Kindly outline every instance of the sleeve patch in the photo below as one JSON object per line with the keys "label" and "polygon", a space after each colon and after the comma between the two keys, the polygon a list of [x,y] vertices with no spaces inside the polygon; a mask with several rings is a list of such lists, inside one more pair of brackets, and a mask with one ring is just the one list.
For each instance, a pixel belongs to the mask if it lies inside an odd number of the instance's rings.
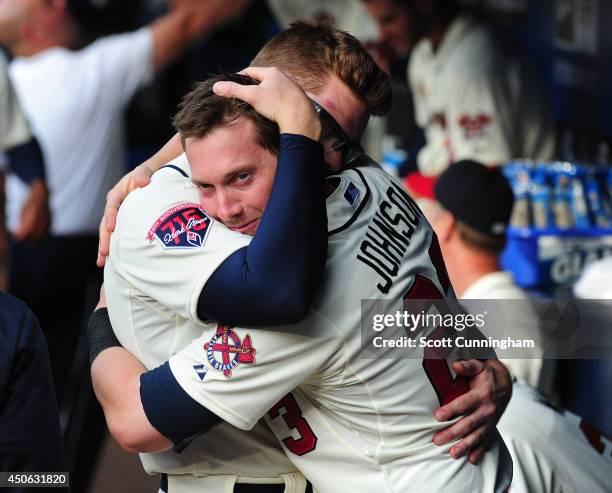
{"label": "sleeve patch", "polygon": [[251,337],[247,334],[242,340],[236,332],[228,326],[224,325],[219,325],[214,336],[204,346],[209,364],[214,369],[222,372],[226,378],[230,378],[233,370],[241,364],[254,365],[256,351],[252,344]]}
{"label": "sleeve patch", "polygon": [[355,202],[359,196],[360,193],[358,188],[352,183],[354,182],[350,182],[344,194],[344,198],[348,201],[351,206],[354,205]]}
{"label": "sleeve patch", "polygon": [[183,203],[172,208],[163,213],[155,222],[149,230],[146,238],[150,242],[154,241],[156,237],[161,244],[165,249],[178,248],[193,248],[202,247],[205,243],[209,231],[212,224],[212,220],[198,204],[190,203]]}

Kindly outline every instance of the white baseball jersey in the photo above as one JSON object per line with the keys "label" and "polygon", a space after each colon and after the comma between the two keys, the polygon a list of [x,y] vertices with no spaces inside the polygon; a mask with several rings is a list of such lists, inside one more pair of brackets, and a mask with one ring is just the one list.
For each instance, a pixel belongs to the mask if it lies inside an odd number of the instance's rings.
{"label": "white baseball jersey", "polygon": [[558,493],[579,492],[600,493],[612,491],[612,439],[601,434],[580,417],[568,411],[554,407],[534,389],[524,382],[519,382],[514,385],[512,398],[499,424],[499,429],[512,455],[514,468],[511,493]]}
{"label": "white baseball jersey", "polygon": [[[216,325],[205,324],[198,319],[196,311],[198,297],[207,279],[224,260],[236,250],[247,245],[251,238],[229,230],[223,225],[209,218],[199,207],[197,190],[185,176],[175,168],[167,167],[154,174],[151,184],[130,194],[120,208],[115,232],[111,239],[111,247],[104,274],[109,313],[114,330],[121,344],[150,369],[158,366],[202,334],[203,330],[215,331]],[[172,451],[140,455],[144,468],[150,473],[168,473],[169,491],[212,493],[231,491],[235,481],[272,483],[285,481],[287,492],[304,492],[305,480],[289,460],[265,424],[257,423],[251,431],[240,430],[227,423],[222,423],[192,443],[180,455]],[[184,155],[172,163],[186,175],[190,172]],[[203,366],[199,374],[206,374]],[[296,489],[288,488],[291,482]]]}
{"label": "white baseball jersey", "polygon": [[510,159],[522,157],[542,159],[550,159],[554,151],[554,130],[546,99],[525,63],[505,53],[496,39],[482,23],[469,15],[459,15],[450,25],[436,51],[428,39],[421,40],[413,49],[408,69],[408,79],[413,94],[416,123],[424,130],[427,142],[418,155],[417,160],[420,171],[426,175],[437,176],[451,163],[464,159],[474,159],[488,165],[502,164]]}
{"label": "white baseball jersey", "polygon": [[[487,274],[478,279],[468,287],[462,295],[461,299],[504,300],[529,300],[529,295],[517,285],[509,272],[498,271]],[[551,359],[540,359],[533,357],[529,359],[501,359],[514,378],[525,381],[545,394],[550,397],[555,396],[554,381],[556,366],[556,361]],[[506,311],[507,323],[511,324],[514,321],[524,327],[542,327],[535,310],[527,303],[522,303],[520,313],[510,313],[515,305],[510,305]],[[538,341],[537,349],[539,357],[544,355],[543,345]],[[482,330],[486,332],[486,325]]]}
{"label": "white baseball jersey", "polygon": [[31,138],[30,130],[25,117],[19,104],[16,94],[9,78],[7,63],[4,55],[0,52],[0,108],[2,112],[0,116],[0,151],[6,150],[18,145],[23,144]]}
{"label": "white baseball jersey", "polygon": [[[466,391],[467,381],[452,376],[446,360],[423,360],[422,349],[418,359],[361,358],[361,327],[362,299],[445,298],[451,303],[454,297],[434,234],[417,207],[400,185],[376,165],[366,165],[330,179],[336,190],[328,198],[329,243],[327,265],[323,285],[307,318],[302,323],[273,330],[205,326],[203,336],[170,359],[170,368],[183,389],[197,401],[232,425],[248,431],[264,416],[290,458],[319,491],[337,493],[367,491],[385,492],[478,491],[505,491],[510,481],[510,458],[499,437],[494,437],[492,448],[477,467],[465,459],[455,460],[449,456],[450,445],[439,447],[432,443],[433,434],[449,425],[435,421],[432,414],[439,405]],[[366,306],[363,316],[371,320],[375,306]]]}

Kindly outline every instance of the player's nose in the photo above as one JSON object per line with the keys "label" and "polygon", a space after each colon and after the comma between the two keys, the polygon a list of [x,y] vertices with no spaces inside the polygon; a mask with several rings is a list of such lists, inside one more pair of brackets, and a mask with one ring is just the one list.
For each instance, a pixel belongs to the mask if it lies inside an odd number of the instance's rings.
{"label": "player's nose", "polygon": [[221,222],[231,222],[240,216],[242,212],[242,204],[230,193],[222,192],[218,194],[217,211],[217,216]]}

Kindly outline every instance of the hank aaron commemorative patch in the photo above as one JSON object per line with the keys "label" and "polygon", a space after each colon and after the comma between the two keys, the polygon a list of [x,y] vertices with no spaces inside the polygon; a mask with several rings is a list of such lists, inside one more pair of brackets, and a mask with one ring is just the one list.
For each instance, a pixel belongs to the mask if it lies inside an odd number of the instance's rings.
{"label": "hank aaron commemorative patch", "polygon": [[242,363],[250,365],[255,365],[255,355],[256,351],[252,344],[250,336],[248,334],[241,340],[237,333],[228,326],[224,325],[219,325],[214,336],[204,345],[209,363],[213,369],[223,372],[224,376],[228,378],[232,376],[232,371]]}
{"label": "hank aaron commemorative patch", "polygon": [[163,213],[155,222],[148,232],[147,238],[151,243],[156,237],[164,248],[195,248],[203,246],[212,223],[212,220],[197,203],[183,203],[172,208]]}

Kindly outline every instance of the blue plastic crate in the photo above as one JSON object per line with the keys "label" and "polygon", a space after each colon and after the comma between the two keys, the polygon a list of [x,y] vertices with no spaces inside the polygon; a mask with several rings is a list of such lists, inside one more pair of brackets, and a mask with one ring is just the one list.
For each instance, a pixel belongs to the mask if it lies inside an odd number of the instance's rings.
{"label": "blue plastic crate", "polygon": [[523,229],[516,229],[511,228],[508,232],[508,239],[507,246],[502,255],[501,260],[503,269],[512,272],[517,283],[521,286],[527,288],[550,288],[575,282],[586,265],[596,260],[612,254],[612,230],[608,229],[594,228],[587,230],[565,230],[549,229],[545,230]]}

